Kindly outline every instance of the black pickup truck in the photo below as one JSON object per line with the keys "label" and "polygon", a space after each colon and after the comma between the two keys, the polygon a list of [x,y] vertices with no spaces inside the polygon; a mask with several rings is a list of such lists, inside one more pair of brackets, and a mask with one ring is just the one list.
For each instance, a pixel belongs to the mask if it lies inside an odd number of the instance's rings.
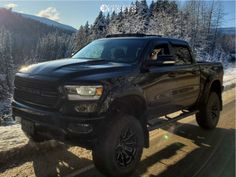
{"label": "black pickup truck", "polygon": [[[96,167],[107,176],[129,176],[135,169],[141,157],[143,148],[149,148],[149,131],[162,127],[167,123],[174,122],[191,115],[196,114],[196,119],[199,126],[205,129],[212,129],[216,127],[222,110],[222,87],[223,69],[221,63],[199,62],[195,61],[188,43],[182,40],[166,38],[160,36],[139,34],[126,34],[120,35],[114,34],[102,39],[95,40],[76,53],[72,58],[56,60],[32,65],[23,68],[15,75],[15,84],[14,99],[12,103],[13,115],[21,118],[22,128],[26,135],[33,140],[38,142],[50,139],[55,139],[67,143],[80,146],[92,150],[93,158]],[[169,113],[179,112],[178,116],[170,118]]]}

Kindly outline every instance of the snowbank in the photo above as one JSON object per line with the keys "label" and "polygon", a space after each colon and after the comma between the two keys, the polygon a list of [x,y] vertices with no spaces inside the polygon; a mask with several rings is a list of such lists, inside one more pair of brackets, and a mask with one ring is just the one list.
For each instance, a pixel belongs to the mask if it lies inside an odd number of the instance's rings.
{"label": "snowbank", "polygon": [[55,141],[49,141],[42,143],[36,143],[29,141],[29,140],[22,131],[21,129],[21,125],[19,124],[15,124],[17,125],[5,126],[0,126],[0,166],[10,160],[12,160],[17,157],[18,159],[27,156],[25,155],[29,156],[36,153],[37,152],[43,151],[47,151],[58,146],[62,146],[64,145],[60,143]]}
{"label": "snowbank", "polygon": [[231,67],[225,70],[224,72],[223,83],[225,87],[225,90],[227,90],[231,88],[235,87],[236,79],[236,66],[232,67]]}
{"label": "snowbank", "polygon": [[20,125],[21,124],[17,124],[17,125],[8,126],[4,126],[0,127],[0,152],[3,151],[5,151],[13,148],[17,146],[21,146],[26,144],[28,143],[28,139],[21,130]]}

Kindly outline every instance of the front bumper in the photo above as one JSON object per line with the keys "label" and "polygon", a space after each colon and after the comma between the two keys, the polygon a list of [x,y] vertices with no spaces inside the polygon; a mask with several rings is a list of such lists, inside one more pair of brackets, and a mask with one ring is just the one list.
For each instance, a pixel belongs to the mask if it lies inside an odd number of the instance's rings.
{"label": "front bumper", "polygon": [[[13,116],[32,122],[34,125],[34,133],[43,137],[46,139],[54,139],[70,144],[76,145],[90,149],[96,144],[97,140],[97,136],[99,133],[99,128],[105,117],[101,116],[95,117],[75,117],[67,116],[55,111],[55,112],[51,111],[43,110],[36,108],[30,107],[24,104],[20,103],[16,101],[13,101],[12,104]],[[29,134],[29,131],[24,133]]]}

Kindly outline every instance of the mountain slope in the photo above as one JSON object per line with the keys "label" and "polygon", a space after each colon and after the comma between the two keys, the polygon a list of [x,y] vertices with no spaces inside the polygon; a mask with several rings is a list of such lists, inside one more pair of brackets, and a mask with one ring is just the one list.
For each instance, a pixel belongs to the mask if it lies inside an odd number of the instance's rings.
{"label": "mountain slope", "polygon": [[45,24],[49,26],[53,26],[61,29],[67,30],[72,32],[76,32],[77,30],[74,28],[68,25],[63,24],[49,19],[42,17],[40,17],[32,15],[20,13],[14,12],[21,15],[22,17],[27,18],[38,21]]}
{"label": "mountain slope", "polygon": [[[19,13],[11,12],[13,11],[5,9],[0,7],[0,29],[4,29],[5,31],[9,32],[12,44],[11,46],[12,50],[12,56],[15,60],[15,63],[17,66],[27,61],[31,58],[37,57],[36,52],[37,47],[48,38],[50,37],[51,40],[54,40],[55,43],[58,42],[58,38],[62,38],[65,40],[59,40],[65,42],[69,41],[71,36],[74,32],[70,30],[66,30],[66,29],[48,25],[45,24],[33,19],[24,17]],[[47,53],[47,49],[45,49],[45,53]],[[67,46],[65,43],[65,49]]]}
{"label": "mountain slope", "polygon": [[234,35],[235,37],[236,33],[235,35],[236,31],[236,27],[224,27],[226,28],[222,27],[224,28],[219,28],[220,32],[225,35]]}

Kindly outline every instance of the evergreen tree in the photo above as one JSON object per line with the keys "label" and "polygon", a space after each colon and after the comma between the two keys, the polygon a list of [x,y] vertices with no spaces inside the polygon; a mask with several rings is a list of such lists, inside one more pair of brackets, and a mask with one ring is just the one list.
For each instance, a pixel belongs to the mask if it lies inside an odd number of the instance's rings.
{"label": "evergreen tree", "polygon": [[146,33],[147,29],[148,31],[149,23],[149,17],[150,15],[148,6],[146,0],[142,0],[140,1],[136,1],[136,13],[134,14],[134,18],[136,22],[135,24],[134,22],[134,30],[132,30],[140,33]]}
{"label": "evergreen tree", "polygon": [[106,19],[102,12],[103,11],[100,11],[98,17],[96,18],[94,23],[92,27],[92,39],[97,39],[105,36],[107,32],[107,26]]}
{"label": "evergreen tree", "polygon": [[1,79],[0,88],[0,93],[1,97],[3,97],[9,95],[13,90],[13,84],[15,69],[14,63],[12,55],[12,47],[13,43],[12,40],[12,36],[10,32],[5,29],[5,27],[1,27],[3,28],[0,28],[0,81]]}
{"label": "evergreen tree", "polygon": [[92,41],[91,30],[89,26],[88,22],[86,22],[85,26],[81,26],[77,32],[74,36],[73,35],[71,41],[73,42],[70,44],[71,48],[71,53],[74,53],[79,50],[90,42]]}
{"label": "evergreen tree", "polygon": [[36,52],[36,57],[40,62],[45,61],[57,59],[63,58],[67,57],[67,52],[69,44],[69,36],[65,35],[58,35],[58,33],[56,32],[54,33],[50,33],[40,39],[37,45]]}

